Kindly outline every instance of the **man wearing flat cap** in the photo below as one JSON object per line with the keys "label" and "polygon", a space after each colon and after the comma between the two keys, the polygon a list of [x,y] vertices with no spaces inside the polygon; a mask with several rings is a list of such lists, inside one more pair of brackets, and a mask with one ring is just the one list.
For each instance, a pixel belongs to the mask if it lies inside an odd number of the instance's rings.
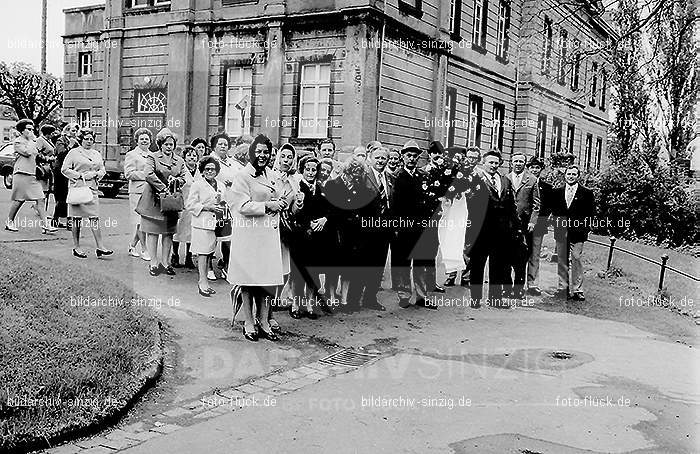
{"label": "man wearing flat cap", "polygon": [[424,171],[417,168],[418,158],[422,151],[415,140],[410,140],[402,147],[401,154],[404,165],[396,176],[390,204],[392,208],[392,219],[397,232],[392,248],[392,285],[399,295],[399,305],[403,308],[409,307],[412,294],[411,279],[412,275],[416,293],[416,306],[436,309],[436,305],[429,303],[428,292],[435,287],[435,258],[437,250],[437,230],[433,231],[425,226],[435,213],[426,202],[426,194],[422,187],[424,179]]}

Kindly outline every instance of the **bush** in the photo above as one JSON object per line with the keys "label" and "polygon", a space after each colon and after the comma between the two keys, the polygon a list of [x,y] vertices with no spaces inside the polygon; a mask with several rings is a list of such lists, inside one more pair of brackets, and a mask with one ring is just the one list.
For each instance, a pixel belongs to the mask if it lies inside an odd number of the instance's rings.
{"label": "bush", "polygon": [[[0,252],[0,389],[0,451],[36,444],[43,439],[50,439],[109,418],[124,407],[143,386],[145,369],[153,366],[154,355],[159,360],[159,325],[153,313],[145,307],[129,304],[136,295],[122,284],[102,277],[79,265],[69,265],[45,258],[41,258],[5,246]],[[122,299],[126,304],[109,307],[81,307],[71,304],[71,298],[81,297]]]}
{"label": "bush", "polygon": [[610,219],[612,226],[598,229],[594,232],[629,239],[641,239],[652,238],[657,245],[680,246],[686,244],[696,244],[700,238],[700,213],[697,202],[693,199],[690,187],[686,179],[672,167],[660,166],[652,170],[645,166],[628,162],[618,165],[613,165],[599,174],[587,176],[587,184],[596,192],[596,218],[601,219]]}

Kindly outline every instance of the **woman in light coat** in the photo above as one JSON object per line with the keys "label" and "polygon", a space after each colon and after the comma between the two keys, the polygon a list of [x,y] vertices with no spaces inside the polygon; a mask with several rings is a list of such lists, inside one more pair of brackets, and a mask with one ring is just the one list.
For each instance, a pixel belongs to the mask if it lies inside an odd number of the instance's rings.
{"label": "woman in light coat", "polygon": [[209,297],[216,292],[208,285],[207,275],[208,263],[215,250],[217,239],[215,233],[216,221],[216,215],[222,213],[224,209],[223,195],[220,186],[216,178],[220,170],[220,165],[218,160],[210,156],[205,156],[198,164],[199,175],[195,179],[189,190],[185,209],[191,216],[190,226],[191,230],[191,252],[198,255],[198,263],[199,279],[198,286],[199,294],[204,297]]}
{"label": "woman in light coat", "polygon": [[[126,153],[124,163],[124,173],[125,177],[128,181],[128,188],[130,208],[130,219],[134,234],[129,244],[129,254],[134,257],[140,257],[146,261],[150,261],[146,245],[146,235],[140,228],[141,216],[136,212],[136,208],[146,185],[146,169],[149,155],[151,154],[150,147],[152,140],[152,133],[146,128],[139,128],[134,135],[137,145],[134,149]],[[141,251],[140,253],[135,249],[140,241]]]}
{"label": "woman in light coat", "polygon": [[[191,212],[185,209],[180,214],[175,234],[173,238],[173,252],[171,258],[171,266],[178,268],[182,266],[180,263],[179,247],[180,243],[185,243],[186,247],[186,252],[184,264],[185,268],[192,269],[196,268],[192,260],[191,247],[191,236],[192,230],[191,226],[192,216]],[[183,151],[182,156],[185,163],[185,169],[184,176],[185,182],[182,188],[184,201],[188,200],[189,193],[193,184],[200,176],[200,172],[198,169],[198,164],[200,156],[195,148],[191,146],[186,146]]]}
{"label": "woman in light coat", "polygon": [[96,254],[98,258],[110,255],[114,252],[104,246],[99,224],[99,196],[98,181],[105,176],[106,172],[101,153],[93,148],[95,137],[94,131],[88,128],[82,128],[77,135],[79,147],[72,149],[65,158],[62,167],[62,174],[69,179],[69,189],[87,184],[92,191],[93,199],[89,202],[81,204],[68,204],[68,216],[72,218],[73,250],[73,256],[80,258],[87,258],[87,254],[80,248],[80,229],[83,218],[88,218],[88,224],[92,231],[96,244]]}
{"label": "woman in light coat", "polygon": [[[219,160],[220,167],[221,169],[216,179],[220,183],[225,202],[231,207],[232,191],[232,187],[237,174],[240,169],[239,163],[234,159],[229,156],[229,150],[232,143],[231,138],[225,133],[218,133],[211,138],[211,147],[212,151],[211,156]],[[221,271],[222,277],[226,279],[227,268],[228,264],[231,246],[231,237],[219,238],[222,257],[218,262],[218,267]],[[212,269],[209,274],[209,278],[213,280],[217,278]]]}
{"label": "woman in light coat", "polygon": [[39,214],[42,233],[49,233],[58,230],[46,222],[46,214],[44,206],[44,193],[41,185],[36,176],[36,159],[39,152],[36,147],[33,122],[30,118],[17,121],[16,128],[21,135],[14,142],[14,150],[17,157],[13,169],[13,181],[11,197],[12,201],[4,229],[13,232],[19,231],[15,224],[15,218],[22,205],[27,201],[35,201],[35,211]]}
{"label": "woman in light coat", "polygon": [[[270,287],[280,286],[283,282],[282,250],[279,231],[279,213],[288,207],[289,200],[283,197],[277,173],[267,167],[271,155],[272,145],[269,139],[261,134],[256,137],[249,149],[249,163],[238,173],[232,188],[232,202],[233,226],[232,241],[235,241],[236,248],[232,249],[228,266],[228,281],[234,286],[231,293],[234,306],[234,321],[238,308],[242,309],[244,321],[244,337],[251,341],[257,341],[259,336],[273,341],[278,339],[277,335],[272,331],[268,319],[271,301]],[[258,308],[254,317],[253,313],[253,304]]]}

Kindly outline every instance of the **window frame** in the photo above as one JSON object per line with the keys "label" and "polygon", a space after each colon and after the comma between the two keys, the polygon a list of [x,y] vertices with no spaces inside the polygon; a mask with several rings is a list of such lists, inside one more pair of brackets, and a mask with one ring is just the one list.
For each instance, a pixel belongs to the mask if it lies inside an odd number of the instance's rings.
{"label": "window frame", "polygon": [[[252,134],[254,113],[253,107],[254,91],[254,86],[253,82],[254,74],[254,66],[247,64],[233,63],[224,66],[223,117],[223,127],[226,132],[231,135],[248,134]],[[230,89],[237,88],[245,90],[248,86],[241,83],[233,84],[230,75],[232,70],[250,70],[250,97],[247,109],[248,115],[248,127],[239,132],[239,131],[234,132],[229,130],[228,126],[229,122],[229,98]]]}
{"label": "window frame", "polygon": [[461,33],[461,22],[462,4],[462,0],[450,0],[450,7],[449,20],[448,27],[451,39],[458,42],[462,40]]}
{"label": "window frame", "polygon": [[544,159],[546,155],[546,148],[547,126],[547,115],[543,113],[539,113],[538,117],[536,133],[535,148],[537,155],[540,159]]}
{"label": "window frame", "polygon": [[561,154],[562,135],[563,123],[561,119],[557,117],[553,117],[552,122],[552,133],[550,141],[550,155]]}
{"label": "window frame", "polygon": [[573,50],[575,53],[572,63],[572,70],[570,82],[570,89],[573,91],[578,91],[579,89],[581,59],[582,61],[580,50],[580,41],[575,38],[574,43]]}
{"label": "window frame", "polygon": [[[490,140],[491,146],[496,148],[503,153],[504,138],[505,106],[503,103],[494,102],[492,109],[491,136]],[[497,111],[500,115],[500,118],[496,124],[496,116]],[[494,134],[495,136],[495,147],[494,144]]]}
{"label": "window frame", "polygon": [[551,58],[553,43],[553,20],[546,15],[544,16],[543,39],[542,59],[541,70],[542,75],[549,75],[551,68]]}
{"label": "window frame", "polygon": [[[472,49],[483,54],[487,54],[486,43],[488,28],[488,0],[474,0],[472,30],[471,45]],[[477,14],[477,5],[480,5],[479,14]]]}
{"label": "window frame", "polygon": [[499,0],[499,8],[497,20],[496,49],[496,60],[502,63],[508,63],[509,42],[510,38],[509,34],[511,14],[511,4],[509,0]]}
{"label": "window frame", "polygon": [[559,56],[557,68],[557,81],[559,85],[565,86],[566,82],[566,70],[567,64],[566,62],[568,50],[568,31],[562,27],[560,30],[559,39]]}
{"label": "window frame", "polygon": [[454,146],[456,108],[457,88],[448,86],[445,91],[445,102],[443,108],[443,118],[448,122],[443,137],[447,147]]}
{"label": "window frame", "polygon": [[598,62],[592,62],[591,69],[592,74],[589,98],[589,105],[595,108],[598,94],[597,91],[597,80]]}
{"label": "window frame", "polygon": [[[133,112],[136,115],[144,115],[148,116],[157,115],[167,115],[167,104],[168,100],[167,95],[167,88],[161,87],[156,88],[140,88],[134,89]],[[139,111],[139,102],[140,96],[149,92],[157,92],[163,94],[165,98],[165,112],[149,111]]]}
{"label": "window frame", "polygon": [[413,4],[406,0],[398,0],[399,11],[405,14],[413,16],[419,19],[423,16],[422,6],[422,0],[414,0]]}
{"label": "window frame", "polygon": [[593,136],[591,133],[587,133],[585,143],[584,150],[585,166],[584,166],[586,171],[590,170],[591,165],[592,153],[592,146]]}
{"label": "window frame", "polygon": [[568,154],[574,155],[574,148],[576,129],[576,125],[572,123],[568,123],[567,127],[566,142],[566,149]]}
{"label": "window frame", "polygon": [[[296,114],[296,137],[300,139],[322,139],[330,137],[331,109],[332,65],[330,60],[324,61],[308,61],[300,62],[299,68],[298,87],[298,108]],[[301,115],[304,102],[304,89],[310,86],[315,87],[316,98],[314,102],[315,110],[315,122],[320,124],[317,110],[320,98],[318,96],[320,88],[326,85],[323,81],[315,80],[313,84],[305,83],[303,79],[304,73],[304,67],[316,66],[317,70],[317,78],[320,74],[320,70],[321,66],[328,66],[328,80],[327,84],[328,90],[328,94],[326,118],[326,127],[324,132],[311,133],[311,134],[303,132],[302,120]]]}
{"label": "window frame", "polygon": [[[88,109],[76,109],[76,121],[81,129],[84,128],[89,128],[91,124],[91,109],[87,108]],[[82,114],[86,114],[87,116],[87,125],[84,124],[85,122],[86,121],[81,119]]]}
{"label": "window frame", "polygon": [[[78,53],[78,66],[77,64],[78,77],[89,77],[93,75],[94,69],[93,65],[94,61],[93,52],[91,51],[83,51]],[[89,71],[87,73],[84,69],[85,64],[83,62],[83,57],[87,57],[88,61],[87,63]]]}
{"label": "window frame", "polygon": [[602,137],[597,137],[596,139],[595,152],[595,166],[597,170],[600,170],[601,166],[602,156],[602,151],[603,141]]}
{"label": "window frame", "polygon": [[[467,146],[474,146],[481,147],[481,141],[483,117],[483,99],[481,96],[470,94],[468,104],[468,115]],[[472,124],[474,124],[474,137],[472,137]],[[476,112],[473,112],[472,106],[476,107]],[[475,115],[476,119],[473,119],[473,115]]]}
{"label": "window frame", "polygon": [[600,90],[601,92],[599,104],[599,108],[602,112],[606,110],[606,101],[607,79],[607,72],[604,68],[601,71],[601,86]]}

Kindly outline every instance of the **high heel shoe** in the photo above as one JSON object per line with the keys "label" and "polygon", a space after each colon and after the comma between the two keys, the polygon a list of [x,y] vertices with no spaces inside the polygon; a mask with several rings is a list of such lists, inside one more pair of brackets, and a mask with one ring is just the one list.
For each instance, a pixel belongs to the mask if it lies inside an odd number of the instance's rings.
{"label": "high heel shoe", "polygon": [[209,293],[208,289],[202,290],[202,288],[198,286],[198,290],[200,295],[207,298],[211,297],[211,293]]}
{"label": "high heel shoe", "polygon": [[16,226],[14,221],[11,221],[7,220],[5,224],[5,230],[7,230],[11,232],[18,232],[19,229]]}
{"label": "high heel shoe", "polygon": [[75,257],[84,259],[88,258],[88,255],[86,253],[82,252],[82,253],[77,251],[76,249],[72,249],[72,252]]}
{"label": "high heel shoe", "polygon": [[159,275],[160,274],[160,270],[158,266],[149,266],[149,274],[154,277]]}
{"label": "high heel shoe", "polygon": [[100,249],[96,249],[96,254],[97,258],[101,258],[103,256],[107,256],[112,255],[114,251],[112,250],[105,249],[105,250]]}
{"label": "high heel shoe", "polygon": [[255,329],[251,332],[246,331],[245,326],[243,330],[244,331],[244,335],[245,339],[246,339],[253,342],[257,342],[258,340],[258,334],[255,330]]}
{"label": "high heel shoe", "polygon": [[46,226],[48,227],[43,227],[41,228],[42,234],[48,234],[57,232],[58,229],[52,226]]}
{"label": "high heel shoe", "polygon": [[266,331],[261,327],[263,326],[258,325],[258,336],[274,342],[279,340],[279,337],[272,330],[268,331]]}
{"label": "high heel shoe", "polygon": [[291,305],[289,309],[289,314],[292,318],[297,319],[301,319],[302,317],[302,316],[298,308],[297,309],[293,309],[293,308]]}

